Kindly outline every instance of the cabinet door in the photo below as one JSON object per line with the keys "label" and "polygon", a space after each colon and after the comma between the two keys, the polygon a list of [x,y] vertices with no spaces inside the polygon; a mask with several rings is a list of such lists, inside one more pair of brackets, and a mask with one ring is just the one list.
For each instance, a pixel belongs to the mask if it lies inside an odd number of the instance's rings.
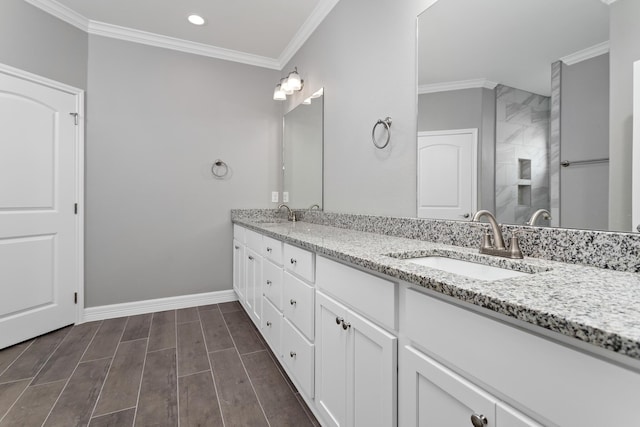
{"label": "cabinet door", "polygon": [[393,427],[397,425],[397,338],[359,315],[349,311],[345,320],[348,334],[347,363],[347,417],[349,426],[358,427]]}
{"label": "cabinet door", "polygon": [[[495,413],[496,401],[493,397],[461,377],[410,346],[406,346],[401,350],[400,361],[400,394],[399,398],[401,426],[422,427],[430,426],[447,427],[453,427],[474,426],[470,418],[474,416],[486,418],[486,427],[497,427]],[[506,422],[504,427],[511,427]]]}
{"label": "cabinet door", "polygon": [[245,249],[246,259],[245,273],[246,293],[246,309],[252,319],[259,328],[262,309],[262,290],[261,286],[262,266],[262,257],[250,248],[246,247]]}
{"label": "cabinet door", "polygon": [[346,356],[348,331],[342,328],[342,322],[346,315],[346,308],[333,300],[318,292],[316,296],[316,364],[315,368],[316,394],[317,407],[328,424],[333,427],[346,427],[347,411],[346,369],[347,365]]}
{"label": "cabinet door", "polygon": [[242,244],[238,241],[234,239],[233,246],[233,287],[240,301],[244,302],[245,298],[246,284],[244,280],[245,267],[244,248]]}
{"label": "cabinet door", "polygon": [[544,427],[541,425],[503,402],[498,402],[496,408],[496,424],[500,427]]}

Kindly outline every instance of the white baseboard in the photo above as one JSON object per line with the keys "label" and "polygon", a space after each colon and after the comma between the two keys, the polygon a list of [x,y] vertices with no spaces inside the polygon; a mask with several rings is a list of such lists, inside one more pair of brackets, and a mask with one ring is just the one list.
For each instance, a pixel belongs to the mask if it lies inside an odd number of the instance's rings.
{"label": "white baseboard", "polygon": [[214,304],[234,301],[238,300],[236,293],[232,290],[220,291],[171,297],[117,304],[85,308],[81,323],[149,313],[161,311],[193,307],[203,305]]}

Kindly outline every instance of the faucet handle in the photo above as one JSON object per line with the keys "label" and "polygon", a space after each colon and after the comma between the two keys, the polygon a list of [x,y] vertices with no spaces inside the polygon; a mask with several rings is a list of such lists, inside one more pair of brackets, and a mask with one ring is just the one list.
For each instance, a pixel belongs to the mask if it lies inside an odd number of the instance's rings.
{"label": "faucet handle", "polygon": [[520,248],[518,239],[518,235],[515,233],[511,235],[509,251],[510,253],[510,258],[522,259],[523,255]]}

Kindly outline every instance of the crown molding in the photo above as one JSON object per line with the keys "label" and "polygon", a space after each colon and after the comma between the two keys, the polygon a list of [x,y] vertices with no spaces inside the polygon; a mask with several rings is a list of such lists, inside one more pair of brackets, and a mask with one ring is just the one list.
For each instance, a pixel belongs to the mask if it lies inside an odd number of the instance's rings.
{"label": "crown molding", "polygon": [[611,5],[612,4],[616,1],[618,0],[601,0],[602,2],[603,3],[607,5]]}
{"label": "crown molding", "polygon": [[157,47],[170,49],[183,52],[220,59],[247,64],[270,69],[281,70],[279,62],[275,59],[217,47],[211,45],[189,41],[134,29],[119,26],[95,21],[90,21],[88,30],[89,34],[112,38]]}
{"label": "crown molding", "polygon": [[596,57],[609,52],[609,41],[606,41],[571,54],[560,58],[560,60],[567,65],[573,65],[580,62]]}
{"label": "crown molding", "polygon": [[87,18],[73,10],[53,0],[24,0],[24,1],[65,22],[86,32],[88,31],[89,21]]}
{"label": "crown molding", "polygon": [[496,82],[490,81],[486,79],[474,79],[470,80],[467,80],[437,83],[433,84],[421,85],[418,88],[418,94],[424,94],[448,91],[477,88],[493,89],[499,84]]}
{"label": "crown molding", "polygon": [[321,0],[316,7],[296,33],[280,55],[278,61],[280,65],[280,69],[283,69],[296,53],[302,46],[339,1],[340,0]]}

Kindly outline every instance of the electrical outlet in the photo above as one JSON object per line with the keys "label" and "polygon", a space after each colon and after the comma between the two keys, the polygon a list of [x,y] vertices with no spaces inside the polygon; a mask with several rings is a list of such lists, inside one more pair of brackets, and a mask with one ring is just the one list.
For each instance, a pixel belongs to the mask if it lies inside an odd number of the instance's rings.
{"label": "electrical outlet", "polygon": [[283,192],[283,202],[285,203],[289,202],[289,193],[287,192]]}
{"label": "electrical outlet", "polygon": [[273,191],[271,197],[272,202],[277,203],[279,200],[279,193],[277,191]]}

